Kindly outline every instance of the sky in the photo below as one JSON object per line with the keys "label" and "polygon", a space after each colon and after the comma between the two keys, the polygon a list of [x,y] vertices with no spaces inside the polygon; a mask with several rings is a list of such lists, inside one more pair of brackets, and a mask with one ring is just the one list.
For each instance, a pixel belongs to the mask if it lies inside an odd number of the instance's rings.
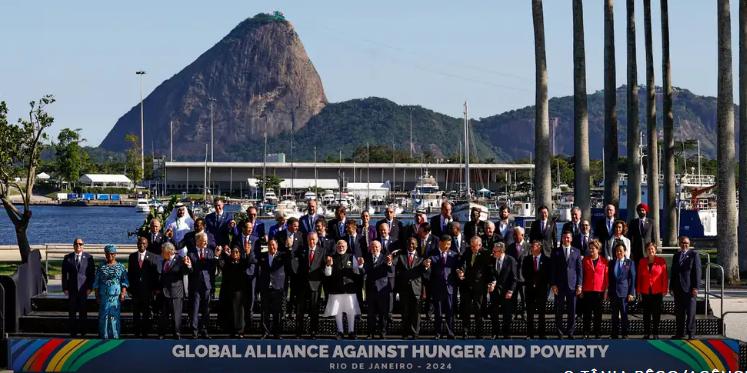
{"label": "sky", "polygon": [[[312,1],[139,1],[107,2],[87,0],[71,1],[0,1],[0,57],[0,100],[8,102],[11,120],[28,115],[28,102],[50,93],[58,100],[48,109],[56,120],[50,134],[54,137],[61,128],[80,128],[87,145],[98,146],[119,117],[140,101],[139,80],[134,71],[146,70],[141,83],[145,95],[196,59],[243,20],[261,12],[282,11],[295,28],[322,80],[327,98],[331,103],[372,96],[385,97],[400,104],[417,105],[460,118],[465,100],[469,103],[470,117],[481,118],[534,104],[534,53],[530,0],[473,1],[418,0],[406,1],[381,0],[373,2],[332,0]],[[709,0],[670,0],[670,41],[673,84],[701,95],[716,95],[716,2]],[[573,94],[572,29],[572,1],[550,0],[544,2],[545,27],[550,97]],[[603,0],[584,1],[586,49],[587,87],[588,93],[603,89]],[[615,25],[617,85],[626,83],[626,58],[625,1],[615,1]],[[636,0],[638,81],[645,85],[643,0]],[[661,84],[661,47],[659,1],[653,0],[654,56],[657,86]],[[734,81],[737,85],[737,2],[732,1]]]}

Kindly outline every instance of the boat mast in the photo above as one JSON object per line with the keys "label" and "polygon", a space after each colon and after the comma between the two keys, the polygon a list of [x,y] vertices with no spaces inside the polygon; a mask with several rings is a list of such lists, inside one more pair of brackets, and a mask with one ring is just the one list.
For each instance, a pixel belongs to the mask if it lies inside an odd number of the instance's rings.
{"label": "boat mast", "polygon": [[206,205],[207,203],[207,179],[208,159],[208,144],[206,144],[205,153],[204,174],[204,183],[203,187],[204,195],[204,201]]}
{"label": "boat mast", "polygon": [[267,156],[267,132],[265,128],[264,139],[264,146],[263,167],[263,200],[265,197],[266,193],[267,175],[266,177]]}
{"label": "boat mast", "polygon": [[464,143],[465,177],[465,194],[468,200],[470,199],[470,181],[469,158],[469,140],[468,127],[469,123],[468,116],[468,110],[467,103],[465,100],[464,107]]}

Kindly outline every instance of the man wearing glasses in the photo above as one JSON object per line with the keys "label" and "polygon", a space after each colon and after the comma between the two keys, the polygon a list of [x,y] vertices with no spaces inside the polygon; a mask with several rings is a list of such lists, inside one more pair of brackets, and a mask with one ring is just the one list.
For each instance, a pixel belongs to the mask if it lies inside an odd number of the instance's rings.
{"label": "man wearing glasses", "polygon": [[579,225],[580,228],[578,233],[574,234],[573,238],[572,247],[577,247],[580,251],[582,256],[586,256],[589,255],[589,244],[592,238],[591,228],[590,224],[588,220],[582,220]]}
{"label": "man wearing glasses", "polygon": [[86,332],[85,327],[87,318],[86,303],[87,298],[91,291],[95,275],[95,264],[92,256],[84,251],[84,243],[82,239],[76,238],[73,244],[74,251],[68,254],[63,258],[62,267],[62,285],[64,293],[68,297],[69,309],[69,328],[71,337],[75,337],[79,335],[84,338]]}

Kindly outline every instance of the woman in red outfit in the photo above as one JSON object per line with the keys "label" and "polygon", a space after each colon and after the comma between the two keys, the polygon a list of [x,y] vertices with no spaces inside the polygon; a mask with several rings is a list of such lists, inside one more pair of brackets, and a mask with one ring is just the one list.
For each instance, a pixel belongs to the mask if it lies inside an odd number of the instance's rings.
{"label": "woman in red outfit", "polygon": [[583,274],[583,291],[582,295],[584,307],[583,318],[584,323],[583,327],[585,338],[589,337],[591,318],[594,313],[593,324],[594,334],[596,338],[601,338],[601,330],[602,300],[607,298],[608,280],[608,260],[599,254],[602,247],[601,241],[594,239],[589,244],[589,255],[583,258],[582,264]]}
{"label": "woman in red outfit", "polygon": [[644,339],[658,339],[659,326],[663,296],[667,293],[668,285],[668,277],[666,263],[664,259],[656,255],[657,251],[656,243],[651,242],[646,245],[646,249],[647,257],[641,259],[638,264],[637,281],[636,289],[638,293],[642,295],[643,316],[644,326]]}

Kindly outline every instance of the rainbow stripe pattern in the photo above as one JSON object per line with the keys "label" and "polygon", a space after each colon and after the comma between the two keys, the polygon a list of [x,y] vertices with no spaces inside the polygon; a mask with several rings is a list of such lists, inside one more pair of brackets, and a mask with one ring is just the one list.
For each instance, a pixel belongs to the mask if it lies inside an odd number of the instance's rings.
{"label": "rainbow stripe pattern", "polygon": [[50,339],[12,339],[10,346],[11,368],[16,372],[75,372],[91,360],[116,348],[125,341],[122,340],[72,339],[52,338]]}
{"label": "rainbow stripe pattern", "polygon": [[677,359],[687,365],[693,370],[698,371],[710,371],[714,369],[722,371],[735,371],[739,370],[739,345],[737,341],[733,340],[717,340],[672,340],[668,341],[658,340],[654,340],[647,342],[652,346],[658,350],[672,357]]}

